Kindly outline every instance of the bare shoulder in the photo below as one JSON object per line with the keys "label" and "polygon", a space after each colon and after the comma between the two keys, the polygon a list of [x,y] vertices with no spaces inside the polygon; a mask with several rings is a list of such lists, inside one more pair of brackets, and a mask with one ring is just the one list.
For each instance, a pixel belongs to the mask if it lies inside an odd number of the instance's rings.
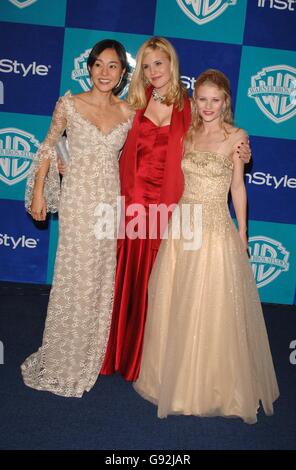
{"label": "bare shoulder", "polygon": [[90,102],[89,101],[89,92],[80,92],[82,93],[72,94],[72,96],[75,102],[77,99],[78,101],[82,101],[86,103]]}
{"label": "bare shoulder", "polygon": [[80,93],[72,94],[73,97],[80,99],[84,99],[86,96],[87,94],[88,96],[88,92],[82,92]]}
{"label": "bare shoulder", "polygon": [[117,103],[120,108],[121,111],[125,118],[128,119],[133,113],[133,109],[127,102],[123,100],[119,100],[119,102]]}
{"label": "bare shoulder", "polygon": [[231,139],[233,143],[236,143],[240,141],[243,142],[248,142],[248,135],[246,131],[244,129],[235,127],[230,125],[228,125],[228,131]]}

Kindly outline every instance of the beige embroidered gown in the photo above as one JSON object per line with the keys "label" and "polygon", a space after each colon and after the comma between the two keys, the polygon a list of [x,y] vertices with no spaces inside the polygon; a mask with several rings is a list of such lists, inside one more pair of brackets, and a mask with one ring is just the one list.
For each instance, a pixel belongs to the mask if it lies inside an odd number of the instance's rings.
{"label": "beige embroidered gown", "polygon": [[[39,390],[46,390],[61,396],[81,397],[84,392],[90,390],[95,383],[104,358],[111,318],[116,260],[116,227],[114,239],[99,239],[94,230],[100,217],[95,211],[99,203],[108,203],[116,210],[117,198],[120,194],[118,164],[118,155],[125,141],[127,133],[131,125],[131,118],[115,127],[107,134],[102,133],[99,129],[76,111],[72,95],[68,93],[59,99],[54,112],[52,124],[45,140],[41,145],[31,174],[28,180],[26,194],[26,208],[30,208],[36,168],[44,158],[50,158],[50,167],[44,191],[48,209],[51,213],[59,210],[59,237],[53,284],[51,290],[42,345],[37,352],[28,357],[21,367],[23,378],[26,385]],[[62,183],[61,197],[59,202],[60,180],[57,170],[55,145],[66,128],[69,145],[70,161]]]}
{"label": "beige embroidered gown", "polygon": [[158,416],[162,418],[170,414],[209,416],[240,417],[247,423],[255,423],[260,399],[267,414],[273,414],[273,403],[279,393],[258,293],[248,258],[229,214],[227,203],[227,197],[231,182],[233,167],[232,161],[226,156],[211,152],[202,152],[195,150],[186,154],[182,162],[185,180],[185,192],[179,204],[202,204],[202,242],[200,250],[190,251],[184,249],[184,239],[173,239],[170,227],[168,240],[163,240],[150,278],[147,321],[145,329],[144,348],[139,379],[134,383],[135,390],[145,398],[158,406]]}

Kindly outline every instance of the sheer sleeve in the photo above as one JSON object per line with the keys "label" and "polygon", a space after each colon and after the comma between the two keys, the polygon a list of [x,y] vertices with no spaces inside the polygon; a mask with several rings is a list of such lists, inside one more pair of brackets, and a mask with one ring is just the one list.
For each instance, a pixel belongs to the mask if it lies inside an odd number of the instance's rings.
{"label": "sheer sleeve", "polygon": [[36,174],[38,171],[42,162],[46,159],[50,160],[50,164],[48,172],[44,182],[44,192],[43,192],[47,208],[47,212],[57,212],[58,210],[60,191],[60,178],[57,166],[57,154],[55,149],[55,145],[65,129],[67,123],[65,103],[65,98],[61,97],[57,102],[54,111],[51,124],[47,136],[40,146],[36,155],[32,163],[26,186],[25,197],[25,207],[28,212],[30,212],[31,205]]}

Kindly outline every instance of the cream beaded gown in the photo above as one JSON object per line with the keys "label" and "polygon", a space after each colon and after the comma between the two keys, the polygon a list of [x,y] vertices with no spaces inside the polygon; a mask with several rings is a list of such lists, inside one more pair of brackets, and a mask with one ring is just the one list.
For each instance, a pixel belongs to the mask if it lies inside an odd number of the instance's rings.
{"label": "cream beaded gown", "polygon": [[48,209],[52,212],[57,212],[60,183],[56,165],[55,145],[66,127],[69,145],[70,161],[63,180],[59,208],[59,238],[54,277],[48,308],[42,345],[37,352],[27,358],[21,368],[25,384],[39,390],[46,390],[62,396],[81,397],[84,391],[89,391],[96,381],[105,353],[111,319],[116,259],[116,229],[114,239],[97,239],[95,228],[100,216],[95,211],[99,203],[107,203],[116,209],[117,197],[120,193],[119,186],[118,157],[131,124],[131,119],[116,126],[107,134],[103,133],[93,124],[76,111],[72,94],[66,94],[57,103],[48,135],[41,145],[30,177],[27,184],[26,199],[26,208],[30,209],[35,172],[43,158],[50,159],[50,167],[44,191]]}
{"label": "cream beaded gown", "polygon": [[195,150],[187,153],[182,162],[185,180],[185,192],[179,204],[202,204],[202,244],[200,249],[195,251],[184,250],[183,240],[172,239],[170,228],[168,240],[163,240],[150,278],[148,315],[145,329],[144,348],[140,374],[134,385],[136,391],[150,401],[158,405],[158,416],[162,418],[170,414],[240,417],[247,423],[255,423],[260,399],[267,414],[273,414],[273,403],[279,393],[259,297],[248,258],[228,212],[227,197],[232,177],[233,165],[231,159],[223,154]]}

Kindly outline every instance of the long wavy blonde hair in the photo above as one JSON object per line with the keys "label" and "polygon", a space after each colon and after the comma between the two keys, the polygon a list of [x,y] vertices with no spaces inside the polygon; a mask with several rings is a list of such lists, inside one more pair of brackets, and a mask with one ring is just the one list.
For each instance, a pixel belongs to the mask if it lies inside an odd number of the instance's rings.
{"label": "long wavy blonde hair", "polygon": [[169,41],[161,37],[152,37],[141,46],[137,54],[136,61],[136,66],[131,79],[127,101],[134,109],[141,109],[145,108],[147,104],[146,89],[151,85],[145,78],[143,68],[143,61],[146,55],[151,52],[156,50],[160,50],[166,55],[170,62],[170,73],[171,77],[168,90],[165,99],[164,104],[169,105],[174,104],[179,110],[183,109],[184,101],[184,97],[188,94],[180,79],[179,64],[178,58],[175,49]]}
{"label": "long wavy blonde hair", "polygon": [[224,73],[218,70],[214,69],[208,69],[199,75],[196,80],[194,87],[193,99],[192,108],[192,116],[191,125],[188,131],[185,141],[185,147],[188,149],[192,145],[195,132],[199,130],[202,125],[202,119],[199,115],[195,100],[199,87],[205,84],[213,85],[217,87],[219,90],[223,91],[225,100],[225,107],[220,119],[220,123],[221,127],[224,131],[225,139],[229,137],[229,133],[225,125],[226,124],[233,125],[233,115],[231,107],[231,96],[230,83],[228,79]]}

